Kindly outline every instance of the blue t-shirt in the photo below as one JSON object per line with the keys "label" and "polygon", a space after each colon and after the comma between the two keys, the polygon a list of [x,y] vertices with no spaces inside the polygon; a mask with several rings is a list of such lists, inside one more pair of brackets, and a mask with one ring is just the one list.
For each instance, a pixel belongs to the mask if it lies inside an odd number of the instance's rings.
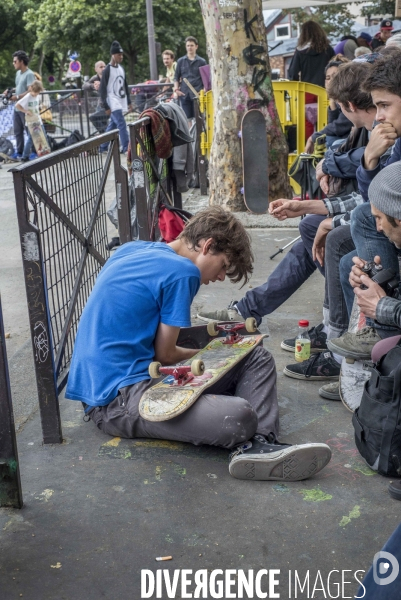
{"label": "blue t-shirt", "polygon": [[179,327],[190,326],[190,305],[200,286],[200,270],[188,259],[180,256],[165,243],[132,242],[122,245],[107,262],[100,273],[82,314],[77,333],[66,393],[66,398],[82,401],[91,406],[108,405],[118,394],[118,389],[149,378],[148,367],[154,356],[154,342],[159,323]]}

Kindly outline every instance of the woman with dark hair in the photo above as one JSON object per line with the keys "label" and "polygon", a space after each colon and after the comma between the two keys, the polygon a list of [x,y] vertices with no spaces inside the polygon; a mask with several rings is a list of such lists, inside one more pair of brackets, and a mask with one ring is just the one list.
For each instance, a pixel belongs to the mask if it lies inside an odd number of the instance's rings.
{"label": "woman with dark hair", "polygon": [[324,88],[325,76],[325,68],[327,64],[334,55],[334,51],[330,44],[325,32],[319,24],[313,21],[307,21],[301,27],[301,33],[298,41],[298,45],[290,65],[288,73],[289,79],[296,81],[301,81],[318,85]]}

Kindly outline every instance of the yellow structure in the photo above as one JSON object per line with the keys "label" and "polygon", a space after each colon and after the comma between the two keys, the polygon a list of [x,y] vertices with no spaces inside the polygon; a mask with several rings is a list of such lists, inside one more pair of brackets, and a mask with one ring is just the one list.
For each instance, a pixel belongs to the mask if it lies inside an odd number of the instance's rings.
{"label": "yellow structure", "polygon": [[[296,151],[289,154],[288,159],[288,169],[292,165],[298,154],[303,153],[305,146],[305,93],[314,94],[317,98],[317,117],[316,130],[319,131],[327,124],[328,100],[326,90],[322,87],[307,83],[294,81],[273,81],[273,88],[275,101],[281,125],[284,133],[292,126],[296,125]],[[201,91],[199,94],[200,98],[200,111],[205,115],[205,125],[206,133],[201,133],[201,150],[209,159],[213,136],[213,95],[212,91],[206,92]],[[291,185],[296,193],[300,193],[300,188],[296,182],[291,179]]]}

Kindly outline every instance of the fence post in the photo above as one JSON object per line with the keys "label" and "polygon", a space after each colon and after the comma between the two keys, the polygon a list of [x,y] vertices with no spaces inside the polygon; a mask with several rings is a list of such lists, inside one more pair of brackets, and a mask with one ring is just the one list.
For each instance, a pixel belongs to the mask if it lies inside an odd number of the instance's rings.
{"label": "fence post", "polygon": [[150,237],[148,211],[148,204],[149,184],[144,162],[139,156],[137,152],[137,142],[136,137],[137,133],[136,124],[129,125],[132,159],[132,180],[134,184],[134,189],[136,205],[138,229],[138,236],[140,240],[149,241]]}
{"label": "fence post", "polygon": [[19,225],[27,300],[38,392],[43,438],[44,444],[57,443],[62,443],[62,433],[57,388],[53,358],[51,330],[49,322],[49,310],[46,289],[46,279],[43,264],[39,233],[37,229],[29,220],[26,198],[26,186],[23,172],[13,171],[17,213]]}
{"label": "fence post", "polygon": [[202,131],[203,123],[202,117],[200,113],[199,103],[196,101],[194,101],[196,132],[197,165],[198,172],[199,176],[199,181],[200,191],[201,195],[207,195],[207,189],[206,166],[206,156],[202,154],[201,143],[201,135]]}
{"label": "fence post", "polygon": [[112,149],[116,188],[117,215],[118,219],[118,228],[121,245],[132,240],[132,236],[131,215],[127,171],[121,164],[119,148],[119,139],[117,136],[117,140],[114,140]]}
{"label": "fence post", "polygon": [[19,465],[14,422],[8,367],[1,301],[0,296],[0,507],[22,508],[23,504]]}
{"label": "fence post", "polygon": [[88,98],[88,94],[87,90],[82,90],[81,93],[83,92],[84,98],[84,102],[85,110],[87,125],[87,137],[89,138],[91,134],[90,133],[89,105]]}
{"label": "fence post", "polygon": [[79,118],[80,122],[81,133],[83,137],[85,137],[84,132],[83,124],[82,107],[82,90],[80,89],[76,91],[79,92],[78,103]]}

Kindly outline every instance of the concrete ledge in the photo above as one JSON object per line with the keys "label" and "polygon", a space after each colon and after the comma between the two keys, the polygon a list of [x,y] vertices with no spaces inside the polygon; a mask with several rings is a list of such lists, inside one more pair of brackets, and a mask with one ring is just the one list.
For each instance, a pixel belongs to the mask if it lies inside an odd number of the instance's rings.
{"label": "concrete ledge", "polygon": [[[279,221],[270,215],[269,214],[257,215],[245,212],[235,212],[235,216],[241,221],[246,228],[298,228],[301,218],[288,219],[284,221]],[[199,188],[195,188],[182,195],[183,204],[183,208],[194,214],[195,214],[200,210],[209,206],[209,197],[206,195],[201,195]]]}

